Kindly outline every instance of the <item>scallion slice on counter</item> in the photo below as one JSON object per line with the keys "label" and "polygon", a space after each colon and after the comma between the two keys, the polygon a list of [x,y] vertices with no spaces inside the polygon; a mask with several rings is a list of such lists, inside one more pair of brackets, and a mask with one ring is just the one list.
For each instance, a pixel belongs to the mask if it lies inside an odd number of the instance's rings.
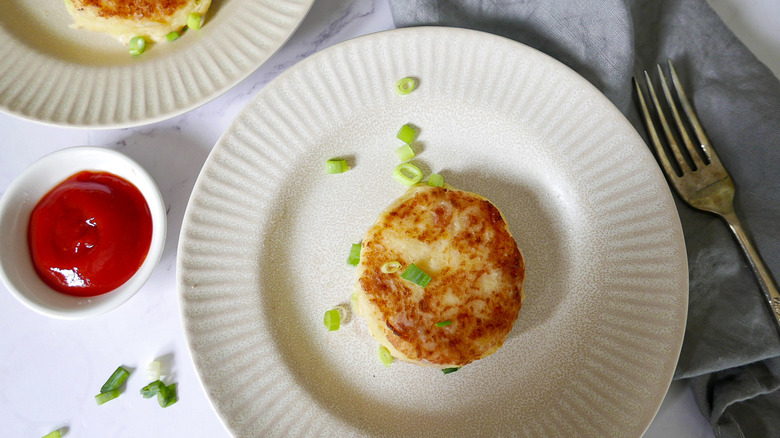
{"label": "scallion slice on counter", "polygon": [[399,261],[393,260],[394,261],[389,261],[383,264],[380,269],[382,273],[394,273],[401,269],[401,264]]}
{"label": "scallion slice on counter", "polygon": [[360,263],[360,255],[362,246],[361,243],[351,245],[350,251],[347,262],[349,265],[356,266]]}
{"label": "scallion slice on counter", "polygon": [[117,389],[126,381],[130,374],[130,372],[120,365],[112,374],[109,378],[104,384],[101,388],[100,393],[105,393]]}
{"label": "scallion slice on counter", "polygon": [[393,357],[390,352],[385,346],[381,345],[380,346],[378,352],[378,353],[380,360],[385,367],[390,367],[390,366],[393,361]]}
{"label": "scallion slice on counter", "polygon": [[450,320],[444,320],[446,321],[441,321],[436,323],[435,325],[438,327],[444,327],[452,324],[453,322]]}
{"label": "scallion slice on counter", "polygon": [[417,82],[415,78],[409,77],[405,77],[397,81],[396,86],[396,90],[398,94],[402,95],[406,95],[412,92],[417,86]]}
{"label": "scallion slice on counter", "polygon": [[140,393],[145,398],[150,398],[155,395],[157,395],[159,405],[162,407],[167,407],[173,404],[178,400],[176,388],[176,383],[167,386],[160,380],[156,380],[141,389]]}
{"label": "scallion slice on counter", "polygon": [[396,152],[400,160],[403,162],[407,161],[415,157],[415,153],[409,144],[406,144],[396,149]]}
{"label": "scallion slice on counter", "polygon": [[445,375],[446,374],[452,373],[459,370],[461,368],[459,367],[453,367],[449,368],[446,368],[442,369],[442,371]]}
{"label": "scallion slice on counter", "polygon": [[162,366],[160,361],[151,361],[147,366],[147,376],[152,380],[160,380]]}
{"label": "scallion slice on counter", "polygon": [[63,429],[57,429],[43,436],[42,438],[60,438],[62,437],[62,433],[61,430]]}
{"label": "scallion slice on counter", "polygon": [[102,392],[95,396],[96,401],[99,406],[107,402],[116,398],[120,395],[120,391],[118,388],[106,392]]}
{"label": "scallion slice on counter", "polygon": [[173,31],[167,34],[166,33],[166,38],[169,42],[177,39],[181,36],[180,35],[177,31]]}
{"label": "scallion slice on counter", "polygon": [[202,16],[196,13],[190,13],[188,16],[187,23],[187,27],[194,30],[199,30],[202,26]]}
{"label": "scallion slice on counter", "polygon": [[393,172],[393,176],[396,180],[405,185],[411,186],[421,181],[423,176],[422,171],[418,167],[411,163],[407,162],[399,165],[395,168]]}
{"label": "scallion slice on counter", "polygon": [[341,316],[338,309],[332,309],[325,312],[324,317],[324,324],[326,328],[330,331],[335,331],[340,328]]}
{"label": "scallion slice on counter", "polygon": [[397,134],[397,138],[407,144],[411,144],[414,139],[416,135],[416,131],[414,127],[409,124],[404,124],[399,130]]}
{"label": "scallion slice on counter", "polygon": [[418,285],[424,288],[428,285],[431,280],[431,276],[430,276],[421,269],[413,263],[407,267],[401,275],[401,277]]}
{"label": "scallion slice on counter", "polygon": [[434,173],[429,176],[427,184],[430,186],[435,187],[442,187],[444,182],[443,176],[439,174],[435,173]]}
{"label": "scallion slice on counter", "polygon": [[146,45],[146,40],[142,36],[137,36],[130,39],[129,45],[129,51],[131,55],[139,55],[143,53],[145,49]]}
{"label": "scallion slice on counter", "polygon": [[349,168],[347,161],[342,159],[334,159],[326,161],[326,169],[328,174],[333,174],[342,173],[346,172]]}

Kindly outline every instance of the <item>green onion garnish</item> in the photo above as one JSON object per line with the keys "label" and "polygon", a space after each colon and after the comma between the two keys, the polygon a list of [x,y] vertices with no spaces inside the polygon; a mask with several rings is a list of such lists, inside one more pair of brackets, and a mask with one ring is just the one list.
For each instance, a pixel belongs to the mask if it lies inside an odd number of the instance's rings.
{"label": "green onion garnish", "polygon": [[393,176],[396,180],[405,185],[411,186],[421,181],[423,176],[422,171],[418,167],[411,163],[407,162],[399,165],[395,168],[393,172]]}
{"label": "green onion garnish", "polygon": [[396,86],[396,90],[398,94],[405,95],[409,94],[416,88],[417,84],[416,79],[410,77],[406,77],[397,81]]}
{"label": "green onion garnish", "polygon": [[42,437],[43,438],[60,438],[62,437],[62,433],[61,430],[63,429],[58,429],[49,433]]}
{"label": "green onion garnish", "polygon": [[415,153],[409,144],[406,144],[396,149],[396,152],[400,160],[403,162],[407,161],[415,157]]}
{"label": "green onion garnish", "polygon": [[146,42],[144,38],[140,36],[131,38],[129,45],[129,51],[131,55],[141,55],[144,51],[146,46]]}
{"label": "green onion garnish", "polygon": [[444,327],[452,324],[454,322],[450,320],[444,320],[446,321],[437,322],[435,325],[438,327]]}
{"label": "green onion garnish", "polygon": [[435,187],[442,187],[444,182],[443,176],[439,174],[435,173],[434,173],[429,176],[427,184],[430,186]]}
{"label": "green onion garnish", "polygon": [[335,159],[326,161],[326,169],[328,174],[334,174],[346,172],[349,168],[347,161],[342,159]]}
{"label": "green onion garnish", "polygon": [[120,395],[120,391],[118,388],[106,392],[102,392],[95,396],[96,401],[98,405],[101,405],[108,401],[112,400],[116,398]]}
{"label": "green onion garnish", "polygon": [[341,317],[338,309],[332,309],[325,312],[324,317],[324,324],[329,331],[335,331],[339,329],[340,325]]}
{"label": "green onion garnish", "polygon": [[351,247],[347,262],[349,265],[356,266],[360,263],[360,255],[362,246],[360,242],[357,244],[352,244]]}
{"label": "green onion garnish", "polygon": [[149,398],[157,394],[158,402],[162,408],[168,407],[178,401],[176,387],[176,383],[166,386],[161,380],[157,380],[152,382],[140,390],[141,395],[145,398]]}
{"label": "green onion garnish", "polygon": [[162,366],[160,361],[151,361],[147,366],[147,376],[152,380],[159,380],[160,378]]}
{"label": "green onion garnish", "polygon": [[446,374],[452,373],[459,370],[461,368],[459,367],[454,367],[450,368],[446,368],[442,369],[442,371],[445,375]]}
{"label": "green onion garnish", "polygon": [[416,135],[416,131],[412,125],[408,124],[404,124],[399,130],[397,134],[397,138],[407,144],[411,144],[414,139]]}
{"label": "green onion garnish", "polygon": [[101,388],[100,392],[105,393],[117,389],[126,381],[130,374],[131,373],[121,366],[119,366],[104,384]]}
{"label": "green onion garnish", "polygon": [[169,42],[177,39],[181,36],[180,35],[177,31],[172,31],[166,35],[166,38]]}
{"label": "green onion garnish", "polygon": [[187,27],[194,30],[199,30],[202,26],[202,16],[196,13],[192,13],[188,14]]}
{"label": "green onion garnish", "polygon": [[414,264],[412,262],[405,270],[401,275],[401,277],[418,285],[425,288],[431,280],[431,277]]}
{"label": "green onion garnish", "polygon": [[401,269],[401,263],[397,261],[393,260],[395,261],[390,261],[383,264],[380,269],[382,273],[394,273]]}
{"label": "green onion garnish", "polygon": [[393,361],[393,357],[390,352],[385,346],[381,345],[380,346],[378,352],[378,353],[380,360],[385,367],[390,367],[390,366]]}

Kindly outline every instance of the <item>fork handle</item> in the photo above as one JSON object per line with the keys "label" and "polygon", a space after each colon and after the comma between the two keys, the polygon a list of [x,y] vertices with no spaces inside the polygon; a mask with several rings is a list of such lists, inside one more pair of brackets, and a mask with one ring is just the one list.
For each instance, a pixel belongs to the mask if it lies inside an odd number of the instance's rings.
{"label": "fork handle", "polygon": [[744,251],[762,289],[773,313],[778,330],[780,330],[780,293],[777,285],[774,281],[768,269],[762,260],[758,252],[735,213],[732,211],[722,215],[735,235],[740,245]]}

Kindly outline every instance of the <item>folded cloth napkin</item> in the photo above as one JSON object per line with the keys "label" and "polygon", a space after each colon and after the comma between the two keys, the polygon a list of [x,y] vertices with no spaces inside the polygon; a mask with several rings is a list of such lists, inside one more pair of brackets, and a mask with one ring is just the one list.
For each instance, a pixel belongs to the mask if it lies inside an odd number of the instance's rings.
{"label": "folded cloth napkin", "polygon": [[[780,274],[780,82],[724,25],[715,12],[702,0],[443,0],[431,1],[389,0],[396,27],[436,25],[470,28],[505,36],[540,50],[568,65],[600,89],[627,117],[647,139],[633,100],[631,77],[645,69],[653,73],[656,64],[671,59],[718,154],[735,181],[738,190],[734,206],[776,279]],[[675,377],[690,380],[697,403],[718,437],[780,437],[780,337],[752,272],[726,224],[715,216],[695,211],[676,198],[686,242],[690,274],[689,314],[685,338]]]}

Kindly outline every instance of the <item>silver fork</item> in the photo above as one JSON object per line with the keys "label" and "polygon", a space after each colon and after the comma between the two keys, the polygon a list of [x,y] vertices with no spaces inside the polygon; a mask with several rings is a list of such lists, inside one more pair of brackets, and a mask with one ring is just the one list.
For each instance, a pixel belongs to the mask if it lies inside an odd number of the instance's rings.
{"label": "silver fork", "polygon": [[643,117],[647,131],[665,174],[678,195],[687,203],[694,208],[716,214],[726,221],[746,255],[775,318],[778,330],[780,330],[780,294],[777,286],[755,247],[734,211],[733,204],[735,189],[734,183],[715,152],[684,92],[671,61],[667,61],[673,87],[684,112],[686,119],[698,141],[695,146],[684,123],[661,66],[657,66],[659,76],[665,99],[680,138],[685,148],[684,153],[671,130],[660,104],[649,75],[645,70],[644,76],[649,95],[657,118],[663,131],[671,156],[671,161],[658,135],[655,123],[647,106],[638,80],[634,77],[633,82],[638,98],[638,105]]}

